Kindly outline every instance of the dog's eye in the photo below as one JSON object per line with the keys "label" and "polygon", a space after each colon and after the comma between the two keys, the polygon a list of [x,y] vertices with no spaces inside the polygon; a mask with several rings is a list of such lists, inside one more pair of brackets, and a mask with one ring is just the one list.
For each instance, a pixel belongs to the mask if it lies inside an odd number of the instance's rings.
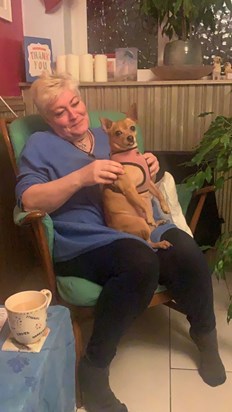
{"label": "dog's eye", "polygon": [[130,129],[131,131],[135,131],[135,126],[131,126]]}
{"label": "dog's eye", "polygon": [[115,133],[116,136],[119,136],[123,133],[119,130],[117,130]]}

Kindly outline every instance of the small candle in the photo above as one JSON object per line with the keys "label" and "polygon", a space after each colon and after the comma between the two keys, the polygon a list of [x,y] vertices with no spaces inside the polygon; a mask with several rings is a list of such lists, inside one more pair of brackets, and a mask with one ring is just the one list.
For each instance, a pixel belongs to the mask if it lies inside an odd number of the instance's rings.
{"label": "small candle", "polygon": [[68,54],[66,57],[66,72],[70,74],[72,77],[78,81],[79,81],[79,56],[72,54]]}
{"label": "small candle", "polygon": [[103,54],[97,54],[99,55],[95,55],[94,62],[94,68],[95,78],[95,82],[107,82],[107,56]]}

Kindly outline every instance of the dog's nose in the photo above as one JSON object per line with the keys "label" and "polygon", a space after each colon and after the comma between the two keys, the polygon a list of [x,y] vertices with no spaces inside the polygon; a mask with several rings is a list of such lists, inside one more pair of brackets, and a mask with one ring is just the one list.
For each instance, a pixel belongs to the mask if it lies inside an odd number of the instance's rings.
{"label": "dog's nose", "polygon": [[133,143],[134,141],[134,137],[132,135],[128,135],[130,136],[127,136],[127,140],[129,143]]}

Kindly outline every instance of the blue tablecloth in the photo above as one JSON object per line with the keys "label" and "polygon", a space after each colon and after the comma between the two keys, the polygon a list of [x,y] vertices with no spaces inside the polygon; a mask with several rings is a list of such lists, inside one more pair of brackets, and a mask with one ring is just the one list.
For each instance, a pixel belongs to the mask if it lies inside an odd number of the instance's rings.
{"label": "blue tablecloth", "polygon": [[[51,330],[40,352],[36,353],[10,352],[0,351],[0,412],[73,412],[75,408],[75,348],[74,339],[69,311],[67,308],[60,306],[51,306],[48,310],[48,326]],[[0,334],[0,348],[9,334],[9,329],[7,321]]]}

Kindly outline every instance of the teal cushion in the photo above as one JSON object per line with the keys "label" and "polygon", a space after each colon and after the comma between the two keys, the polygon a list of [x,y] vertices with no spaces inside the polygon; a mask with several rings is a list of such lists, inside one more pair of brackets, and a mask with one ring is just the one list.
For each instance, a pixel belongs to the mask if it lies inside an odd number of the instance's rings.
{"label": "teal cushion", "polygon": [[[57,285],[58,291],[63,300],[77,306],[95,306],[102,290],[101,286],[82,278],[74,277],[67,277],[57,276]],[[155,293],[160,293],[166,290],[166,287],[159,285]]]}
{"label": "teal cushion", "polygon": [[17,119],[8,125],[10,137],[11,135],[11,140],[14,150],[16,161],[18,163],[19,158],[28,138],[29,138],[31,134],[37,131],[42,131],[51,130],[50,126],[44,121],[40,115],[35,114]]}
{"label": "teal cushion", "polygon": [[186,215],[188,207],[190,203],[192,196],[193,190],[184,183],[182,184],[177,184],[176,187],[178,198],[180,204],[184,215]]}
{"label": "teal cushion", "polygon": [[63,300],[71,304],[79,306],[94,306],[97,301],[102,289],[102,287],[94,283],[82,278],[74,277],[67,277],[57,276],[57,285],[58,291]]}

